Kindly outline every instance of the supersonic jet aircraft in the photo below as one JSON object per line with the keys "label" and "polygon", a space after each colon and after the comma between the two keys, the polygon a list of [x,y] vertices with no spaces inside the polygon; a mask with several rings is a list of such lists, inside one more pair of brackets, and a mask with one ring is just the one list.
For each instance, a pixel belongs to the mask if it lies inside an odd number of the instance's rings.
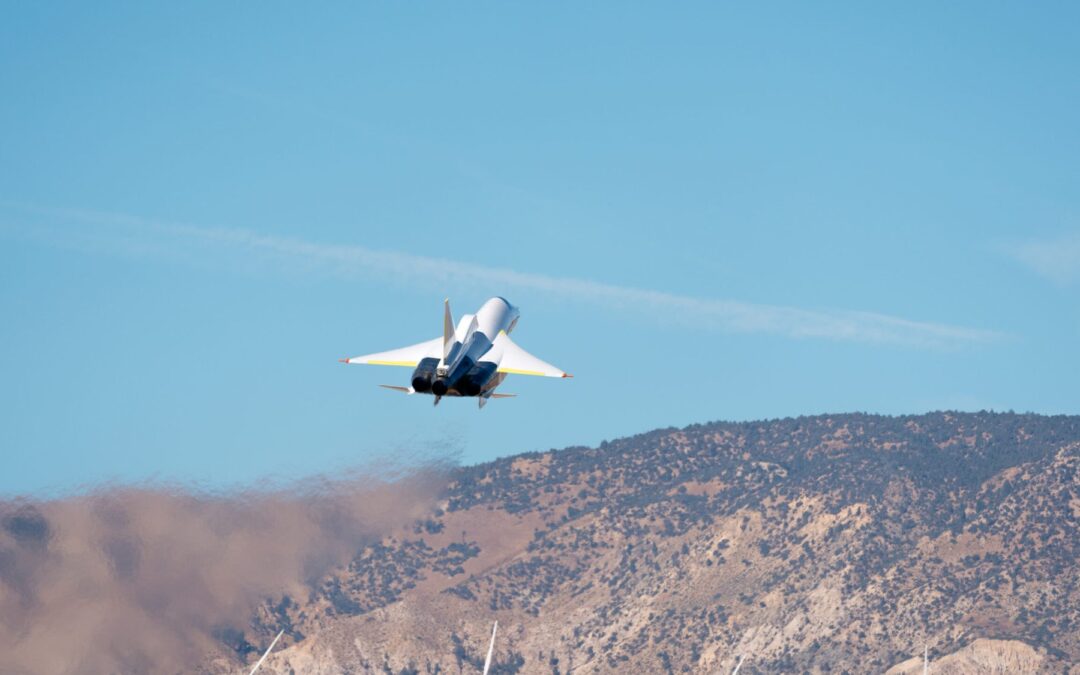
{"label": "supersonic jet aircraft", "polygon": [[496,389],[509,374],[567,378],[573,376],[525,352],[509,338],[519,319],[519,310],[501,296],[487,300],[476,313],[464,315],[455,327],[448,300],[445,301],[443,336],[408,347],[340,360],[345,363],[398,366],[414,368],[410,387],[387,385],[380,386],[409,394],[421,393],[434,395],[436,406],[443,396],[477,397],[481,408],[492,398],[512,397],[516,395],[496,393]]}

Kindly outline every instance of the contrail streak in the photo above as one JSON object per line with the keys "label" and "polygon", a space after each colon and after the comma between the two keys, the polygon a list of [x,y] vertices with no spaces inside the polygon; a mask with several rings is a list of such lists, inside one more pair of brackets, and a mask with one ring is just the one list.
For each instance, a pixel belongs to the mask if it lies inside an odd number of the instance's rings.
{"label": "contrail streak", "polygon": [[483,671],[483,675],[488,675],[492,659],[497,630],[497,619],[494,624],[491,639],[489,645]]}
{"label": "contrail streak", "polygon": [[480,287],[517,287],[616,310],[646,313],[672,323],[691,323],[726,332],[774,334],[792,338],[814,338],[853,342],[895,344],[923,347],[953,347],[996,340],[1003,336],[992,331],[940,323],[918,321],[876,312],[833,309],[812,309],[729,300],[700,298],[654,290],[616,285],[575,277],[553,276],[407,253],[377,250],[358,245],[318,243],[294,237],[262,234],[239,228],[213,228],[162,222],[129,215],[80,210],[34,209],[36,213],[55,219],[99,226],[89,231],[72,227],[38,227],[29,233],[62,244],[98,249],[111,247],[136,256],[173,254],[186,244],[198,246],[199,259],[209,246],[210,251],[240,253],[247,262],[257,253],[271,261],[347,276],[359,276],[442,288],[450,284],[465,284]]}
{"label": "contrail streak", "polygon": [[1040,275],[1054,282],[1064,286],[1080,279],[1080,231],[1051,239],[1029,240],[1005,249],[1016,259]]}
{"label": "contrail streak", "polygon": [[254,665],[249,674],[250,675],[254,675],[258,669],[271,652],[273,648],[284,632],[283,628],[273,640],[270,645],[258,661]]}
{"label": "contrail streak", "polygon": [[732,675],[737,675],[745,659],[745,654],[739,657],[740,658],[736,666],[732,672]]}

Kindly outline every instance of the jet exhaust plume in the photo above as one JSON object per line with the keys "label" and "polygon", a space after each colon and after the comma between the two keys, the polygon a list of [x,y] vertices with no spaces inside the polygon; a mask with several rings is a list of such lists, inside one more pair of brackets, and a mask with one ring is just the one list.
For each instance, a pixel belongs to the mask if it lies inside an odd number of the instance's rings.
{"label": "jet exhaust plume", "polygon": [[[259,652],[249,650],[242,659],[229,638],[243,637],[258,604],[267,599],[306,595],[326,571],[351,559],[361,547],[424,515],[431,509],[448,481],[448,464],[434,464],[394,478],[355,477],[343,480],[314,480],[289,488],[221,494],[158,486],[111,487],[53,500],[0,500],[0,672],[13,674],[122,672],[159,673],[195,672],[210,662],[233,669]],[[256,645],[268,637],[248,634]]]}

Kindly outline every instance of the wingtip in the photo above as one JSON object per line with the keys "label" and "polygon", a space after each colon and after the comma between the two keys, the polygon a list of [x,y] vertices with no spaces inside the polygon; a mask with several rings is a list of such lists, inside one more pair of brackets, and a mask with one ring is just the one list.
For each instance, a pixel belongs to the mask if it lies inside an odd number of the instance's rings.
{"label": "wingtip", "polygon": [[339,363],[343,363],[347,364],[350,362],[350,358],[342,358],[338,359],[338,361]]}
{"label": "wingtip", "polygon": [[565,378],[572,378],[575,377],[571,374],[567,373],[563,373],[562,377]]}

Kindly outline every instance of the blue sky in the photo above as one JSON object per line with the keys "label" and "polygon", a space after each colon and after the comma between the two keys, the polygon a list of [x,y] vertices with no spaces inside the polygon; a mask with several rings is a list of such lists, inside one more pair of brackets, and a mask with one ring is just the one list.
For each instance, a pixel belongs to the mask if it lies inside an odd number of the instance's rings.
{"label": "blue sky", "polygon": [[[0,431],[0,494],[61,492],[107,481],[159,480],[227,487],[447,453],[466,463],[697,422],[850,411],[909,413],[946,408],[1075,413],[1080,407],[1080,124],[1080,49],[1072,30],[1080,16],[1075,4],[913,3],[876,5],[591,3],[442,5],[345,3],[318,13],[284,3],[149,5],[23,3],[4,9],[0,27]],[[512,377],[502,388],[521,396],[477,410],[474,402],[405,398],[374,386],[407,381],[405,370],[341,366],[336,358],[409,344],[441,333],[441,298],[449,296],[459,314],[501,294],[523,309],[516,338],[523,347],[577,375],[573,381]]]}

